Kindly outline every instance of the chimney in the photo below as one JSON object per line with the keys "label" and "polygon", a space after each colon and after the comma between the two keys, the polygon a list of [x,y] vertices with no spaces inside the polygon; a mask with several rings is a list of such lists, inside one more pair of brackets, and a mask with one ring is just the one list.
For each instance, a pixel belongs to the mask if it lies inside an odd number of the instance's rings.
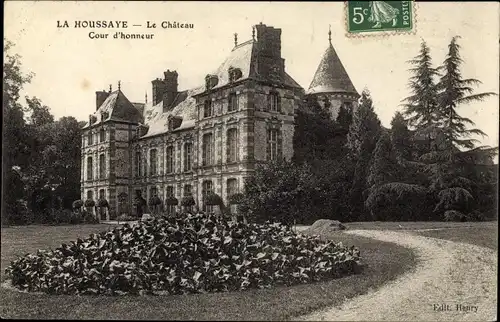
{"label": "chimney", "polygon": [[100,91],[96,91],[96,110],[98,110],[101,105],[102,105],[109,95],[109,93],[104,90]]}
{"label": "chimney", "polygon": [[158,78],[152,81],[152,104],[155,105],[162,101],[164,93],[165,93],[165,85],[164,81]]}
{"label": "chimney", "polygon": [[167,70],[164,74],[164,79],[165,91],[163,97],[163,107],[164,111],[166,111],[174,101],[178,93],[178,72],[174,71]]}
{"label": "chimney", "polygon": [[258,57],[258,71],[260,75],[266,78],[271,74],[282,74],[284,71],[284,59],[281,58],[281,29],[270,26],[261,23],[255,26],[257,39]]}

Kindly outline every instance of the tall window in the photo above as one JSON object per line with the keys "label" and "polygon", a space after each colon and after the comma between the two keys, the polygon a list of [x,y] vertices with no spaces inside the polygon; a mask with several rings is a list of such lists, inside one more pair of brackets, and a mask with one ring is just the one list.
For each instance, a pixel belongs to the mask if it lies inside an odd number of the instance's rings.
{"label": "tall window", "polygon": [[105,197],[105,191],[104,189],[100,189],[99,192],[99,199],[104,199]]}
{"label": "tall window", "polygon": [[100,137],[99,141],[101,142],[104,142],[105,140],[105,131],[104,129],[100,129],[99,134],[99,139]]}
{"label": "tall window", "polygon": [[173,173],[174,171],[174,147],[172,146],[168,146],[166,150],[166,172],[169,173]]}
{"label": "tall window", "polygon": [[184,184],[183,196],[186,197],[191,196],[192,194],[192,186],[190,184],[186,184],[185,186]]}
{"label": "tall window", "polygon": [[134,164],[135,170],[135,175],[136,177],[140,177],[141,175],[141,161],[142,163],[141,156],[141,152],[138,152],[138,150],[135,154],[135,160]]}
{"label": "tall window", "polygon": [[227,131],[227,162],[236,162],[237,160],[238,141],[237,140],[237,130],[236,128],[232,128]]}
{"label": "tall window", "polygon": [[[166,189],[166,196],[167,198],[171,197],[175,197],[174,188],[173,186],[167,186]],[[174,205],[167,205],[167,212],[170,214],[175,213],[175,210],[176,206]]]}
{"label": "tall window", "polygon": [[93,192],[92,190],[88,190],[87,193],[87,199],[93,200]]}
{"label": "tall window", "polygon": [[275,112],[280,110],[279,105],[280,101],[279,94],[274,92],[271,92],[268,97],[268,104],[269,110]]}
{"label": "tall window", "polygon": [[104,179],[106,176],[106,165],[105,154],[100,154],[99,157],[99,177],[100,179]]}
{"label": "tall window", "polygon": [[227,179],[227,196],[228,198],[232,195],[237,193],[238,191],[237,183],[237,179],[235,178],[229,178],[231,179]]}
{"label": "tall window", "polygon": [[203,166],[212,165],[213,159],[213,135],[210,133],[203,135],[202,150],[202,164]]}
{"label": "tall window", "polygon": [[212,181],[208,180],[207,180],[203,182],[202,187],[202,195],[204,200],[203,203],[203,207],[204,211],[209,212],[213,212],[213,206],[209,205],[211,206],[205,204],[205,197],[213,192],[213,186]]}
{"label": "tall window", "polygon": [[229,95],[228,108],[228,112],[237,111],[238,109],[238,95],[237,97],[236,93],[232,93],[230,94]]}
{"label": "tall window", "polygon": [[268,160],[277,160],[278,156],[278,135],[279,131],[276,129],[271,129],[269,130],[268,131],[268,147],[269,151],[268,156]]}
{"label": "tall window", "polygon": [[87,137],[88,145],[92,145],[93,143],[93,135],[91,131],[89,131],[89,134],[88,132]]}
{"label": "tall window", "polygon": [[193,144],[191,143],[185,143],[184,148],[184,171],[190,171],[192,168],[192,160]]}
{"label": "tall window", "polygon": [[157,173],[157,150],[155,149],[151,149],[150,152],[150,175],[156,175]]}
{"label": "tall window", "polygon": [[158,194],[157,187],[151,187],[150,190],[150,197],[158,196]]}
{"label": "tall window", "polygon": [[212,104],[211,100],[206,100],[204,104],[204,118],[212,116]]}
{"label": "tall window", "polygon": [[93,180],[93,158],[91,157],[87,157],[87,180]]}

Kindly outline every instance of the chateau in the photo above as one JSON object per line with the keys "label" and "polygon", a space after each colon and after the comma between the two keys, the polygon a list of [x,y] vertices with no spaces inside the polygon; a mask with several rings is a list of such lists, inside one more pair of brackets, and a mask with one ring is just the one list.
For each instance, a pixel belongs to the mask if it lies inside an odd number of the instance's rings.
{"label": "chateau", "polygon": [[293,154],[293,141],[295,112],[306,95],[316,95],[320,104],[330,100],[330,111],[334,117],[342,104],[349,108],[355,108],[359,96],[331,43],[331,31],[328,47],[321,60],[309,89],[305,91],[285,70],[285,60],[281,54],[281,30],[261,23],[253,27],[251,40],[238,44],[236,40],[234,48],[216,71],[207,75],[198,88],[179,89],[177,71],[165,71],[162,79],[152,80],[152,101],[144,103],[131,103],[121,89],[96,92],[96,109],[83,129],[81,186],[82,200],[104,198],[110,203],[106,219],[115,218],[118,214],[136,211],[132,206],[135,196],[141,195],[147,200],[156,195],[163,201],[172,195],[180,201],[185,196],[192,195],[200,208],[204,207],[203,196],[211,192],[218,193],[226,203],[230,195],[242,191],[245,178],[250,175],[258,163],[283,158],[290,159]]}

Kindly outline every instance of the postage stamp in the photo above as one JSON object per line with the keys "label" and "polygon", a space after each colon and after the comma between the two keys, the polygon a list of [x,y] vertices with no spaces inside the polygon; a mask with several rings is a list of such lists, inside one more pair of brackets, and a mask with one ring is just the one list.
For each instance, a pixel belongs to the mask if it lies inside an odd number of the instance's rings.
{"label": "postage stamp", "polygon": [[365,34],[369,33],[373,34],[388,33],[405,33],[414,31],[414,1],[347,1],[346,6],[347,30],[349,34]]}

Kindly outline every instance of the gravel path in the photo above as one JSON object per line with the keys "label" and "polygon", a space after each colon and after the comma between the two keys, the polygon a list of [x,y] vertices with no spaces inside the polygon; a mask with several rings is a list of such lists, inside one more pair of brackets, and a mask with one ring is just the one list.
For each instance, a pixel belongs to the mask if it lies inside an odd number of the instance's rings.
{"label": "gravel path", "polygon": [[345,232],[384,241],[396,243],[414,250],[419,258],[419,263],[415,270],[402,276],[394,281],[383,286],[379,289],[357,297],[345,303],[340,307],[331,308],[298,318],[298,320],[321,321],[319,320],[333,321],[337,320],[346,321],[355,320],[374,321],[496,321],[497,311],[497,252],[487,248],[467,244],[420,236],[407,232],[364,230],[355,230]]}

